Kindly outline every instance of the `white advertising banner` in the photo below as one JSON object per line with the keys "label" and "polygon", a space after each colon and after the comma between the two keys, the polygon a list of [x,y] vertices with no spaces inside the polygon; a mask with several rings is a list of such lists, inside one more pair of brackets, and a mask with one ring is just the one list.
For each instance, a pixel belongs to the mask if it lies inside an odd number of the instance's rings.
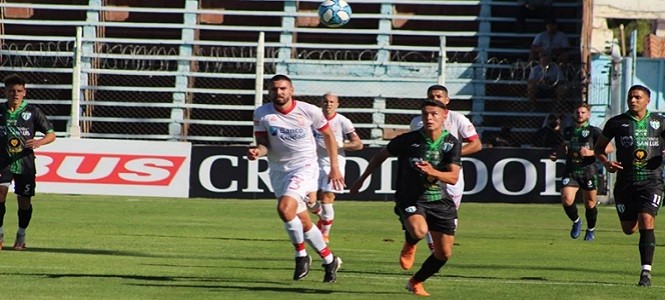
{"label": "white advertising banner", "polygon": [[37,183],[36,189],[38,193],[76,194],[139,196],[189,197],[189,180],[191,144],[184,142],[78,139],[58,138],[53,143],[36,149]]}

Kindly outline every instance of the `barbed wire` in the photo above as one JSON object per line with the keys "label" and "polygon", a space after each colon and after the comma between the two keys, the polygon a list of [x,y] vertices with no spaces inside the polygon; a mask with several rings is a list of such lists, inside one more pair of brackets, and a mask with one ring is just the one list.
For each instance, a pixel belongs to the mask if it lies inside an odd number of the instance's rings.
{"label": "barbed wire", "polygon": [[[94,46],[96,54],[112,54],[126,56],[121,58],[115,57],[97,57],[96,65],[104,69],[144,71],[177,71],[179,50],[179,46],[149,45],[135,45],[104,43],[99,43]],[[20,67],[69,68],[73,66],[73,54],[74,42],[13,43],[0,45],[3,53],[0,66]],[[235,46],[221,47],[200,46],[194,48],[193,57],[213,58],[197,61],[198,71],[210,73],[219,72],[238,72],[255,70],[256,61],[231,61],[213,60],[217,58],[256,58],[256,48],[252,46]],[[537,61],[511,61],[505,58],[490,57],[482,65],[484,79],[494,81],[509,80],[524,81],[528,79],[531,69],[537,65]],[[378,50],[342,50],[320,49],[299,49],[296,55],[299,59],[310,60],[355,61],[375,61],[382,53]],[[438,51],[389,51],[390,60],[396,62],[404,62],[435,63],[440,59]],[[448,72],[463,74],[461,68],[468,68],[468,63],[481,63],[476,52],[451,52],[446,55]],[[561,64],[559,66],[567,80],[579,83],[584,71],[579,65]],[[276,70],[274,59],[278,57],[279,47],[266,47],[264,56],[270,59],[264,66],[268,72]],[[34,52],[72,53],[72,56],[35,54]],[[163,57],[158,59],[145,59],[151,56]],[[478,76],[473,71],[472,76]]]}

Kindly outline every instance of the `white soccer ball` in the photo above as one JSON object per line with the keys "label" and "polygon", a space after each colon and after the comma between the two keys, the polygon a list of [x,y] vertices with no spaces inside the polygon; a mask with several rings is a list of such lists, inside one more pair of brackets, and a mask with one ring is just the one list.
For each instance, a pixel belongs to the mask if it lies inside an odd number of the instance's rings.
{"label": "white soccer ball", "polygon": [[321,23],[329,27],[339,27],[344,25],[348,23],[351,17],[352,13],[351,7],[346,1],[342,0],[326,0],[321,3],[318,10],[318,13]]}

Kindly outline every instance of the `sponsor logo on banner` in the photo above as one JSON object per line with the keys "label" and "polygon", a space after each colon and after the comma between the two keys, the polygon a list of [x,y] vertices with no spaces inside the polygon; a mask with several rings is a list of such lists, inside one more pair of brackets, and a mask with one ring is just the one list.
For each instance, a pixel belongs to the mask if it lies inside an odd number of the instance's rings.
{"label": "sponsor logo on banner", "polygon": [[[548,158],[549,149],[486,149],[469,157],[462,157],[465,182],[464,197],[462,201],[475,202],[509,202],[518,203],[529,202],[552,203],[560,202],[561,177],[564,170],[565,161],[561,159],[554,162]],[[192,148],[192,159],[190,183],[190,197],[233,198],[274,198],[269,177],[268,163],[265,158],[250,162],[246,157],[246,148],[234,147],[206,146]],[[349,195],[347,190],[338,195],[338,199],[369,200],[392,200],[395,192],[397,165],[395,157],[389,157],[364,183],[357,195]],[[379,148],[369,148],[365,150],[353,152],[346,157],[346,181],[348,185],[357,179]]]}
{"label": "sponsor logo on banner", "polygon": [[167,186],[171,184],[173,179],[185,160],[185,157],[173,156],[129,155],[124,154],[120,155],[108,154],[80,153],[40,152],[37,156],[37,181],[43,182],[113,184],[141,185],[152,186]]}

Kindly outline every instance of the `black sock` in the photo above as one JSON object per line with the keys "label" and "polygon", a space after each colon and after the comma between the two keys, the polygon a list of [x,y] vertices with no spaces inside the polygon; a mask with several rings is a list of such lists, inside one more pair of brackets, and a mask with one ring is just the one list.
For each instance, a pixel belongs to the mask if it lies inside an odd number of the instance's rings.
{"label": "black sock", "polygon": [[408,231],[409,230],[405,230],[404,232],[405,236],[405,240],[408,244],[412,245],[416,245],[419,241],[419,240],[412,237]]}
{"label": "black sock", "polygon": [[413,276],[414,280],[418,282],[423,282],[436,273],[444,266],[447,261],[443,261],[438,259],[432,253],[426,260],[418,271]]}
{"label": "black sock", "polygon": [[24,228],[24,229],[28,227],[31,219],[33,209],[31,204],[28,209],[23,209],[19,208],[18,211],[18,224],[19,228]]}
{"label": "black sock", "polygon": [[656,244],[654,229],[640,229],[639,231],[640,235],[638,248],[639,248],[641,263],[643,265],[652,265]]}
{"label": "black sock", "polygon": [[6,207],[5,202],[1,202],[3,203],[0,203],[0,227],[3,226],[4,222],[4,218],[6,211]]}
{"label": "black sock", "polygon": [[569,206],[563,205],[564,211],[571,221],[575,222],[579,217],[577,208],[575,204],[573,202],[573,204]]}
{"label": "black sock", "polygon": [[596,225],[598,212],[597,207],[594,207],[590,209],[586,209],[585,214],[585,215],[587,222],[587,228],[591,229],[595,228]]}

